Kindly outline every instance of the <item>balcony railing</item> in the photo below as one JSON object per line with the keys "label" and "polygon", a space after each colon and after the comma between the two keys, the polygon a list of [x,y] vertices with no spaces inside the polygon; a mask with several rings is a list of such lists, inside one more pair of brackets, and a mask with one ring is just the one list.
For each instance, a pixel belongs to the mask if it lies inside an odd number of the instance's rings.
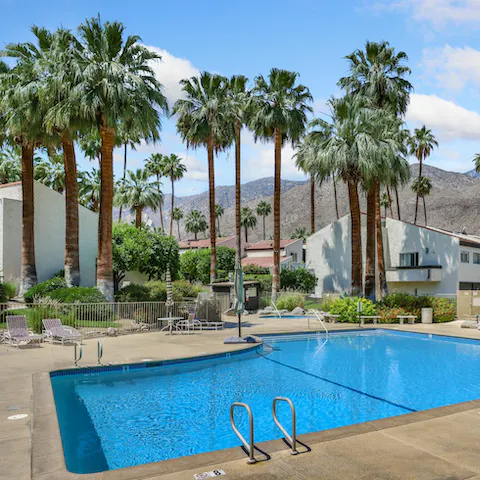
{"label": "balcony railing", "polygon": [[442,267],[438,265],[421,265],[423,266],[409,267],[391,267],[386,270],[386,276],[387,282],[438,282],[442,280]]}

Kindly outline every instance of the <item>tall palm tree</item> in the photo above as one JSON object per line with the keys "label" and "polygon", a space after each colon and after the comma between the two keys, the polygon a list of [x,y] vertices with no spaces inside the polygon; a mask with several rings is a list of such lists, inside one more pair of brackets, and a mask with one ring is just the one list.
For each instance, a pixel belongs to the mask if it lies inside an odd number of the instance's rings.
{"label": "tall palm tree", "polygon": [[108,300],[112,300],[114,291],[112,263],[112,213],[114,188],[113,165],[113,151],[115,144],[115,131],[122,120],[128,118],[137,118],[142,126],[141,131],[153,131],[161,129],[159,112],[168,112],[167,101],[162,91],[162,86],[155,77],[151,62],[161,59],[156,53],[140,44],[140,37],[134,36],[124,37],[125,26],[118,22],[101,22],[100,17],[85,20],[78,28],[78,40],[75,44],[73,64],[74,72],[74,83],[68,98],[53,107],[51,113],[50,122],[60,127],[69,125],[73,117],[79,116],[83,122],[93,125],[98,129],[101,139],[101,162],[100,169],[102,186],[101,190],[97,271],[97,286]]}
{"label": "tall palm tree", "polygon": [[226,127],[226,119],[228,81],[225,77],[207,72],[202,72],[199,77],[181,80],[182,90],[185,97],[177,101],[173,108],[173,113],[177,115],[177,129],[187,145],[196,148],[201,146],[207,148],[209,185],[209,217],[211,252],[210,272],[211,282],[215,281],[217,264],[216,259],[215,193],[214,168],[214,153],[225,148],[231,143],[231,132]]}
{"label": "tall palm tree", "polygon": [[[419,168],[418,179],[416,183],[418,189],[420,189],[422,176],[423,162],[428,158],[435,147],[438,147],[438,143],[435,138],[431,130],[427,129],[425,125],[420,129],[415,129],[415,130],[410,142],[410,153],[418,159],[419,163]],[[414,223],[415,225],[417,222],[418,207],[420,195],[420,190],[417,190]]]}
{"label": "tall palm tree", "polygon": [[265,240],[266,239],[265,222],[266,217],[271,214],[272,209],[271,204],[265,201],[261,201],[257,206],[256,211],[257,215],[262,217],[263,227],[263,240]]}
{"label": "tall palm tree", "polygon": [[204,214],[197,210],[193,210],[187,214],[185,221],[185,225],[186,231],[190,233],[194,233],[194,239],[197,240],[197,234],[201,232],[205,232],[207,230],[208,226],[206,219]]}
{"label": "tall palm tree", "polygon": [[127,176],[124,182],[123,178],[115,196],[115,203],[119,205],[124,205],[130,208],[132,212],[135,212],[135,225],[138,229],[141,226],[143,210],[146,208],[155,208],[158,204],[159,198],[156,182],[150,180],[150,173],[145,169],[137,169],[135,172],[127,171]]}
{"label": "tall palm tree", "polygon": [[251,208],[247,207],[243,207],[241,213],[241,224],[244,229],[245,233],[245,242],[248,243],[248,230],[249,228],[253,228],[256,226],[257,222],[257,217],[256,217],[254,212]]}
{"label": "tall palm tree", "polygon": [[5,184],[20,181],[21,179],[21,151],[16,147],[11,148],[6,148],[0,151],[0,184]]}
{"label": "tall palm tree", "polygon": [[424,212],[425,226],[427,226],[427,217],[425,197],[430,195],[432,188],[433,188],[431,180],[427,177],[422,177],[420,180],[420,184],[418,184],[419,180],[415,179],[411,187],[413,192],[417,192],[419,194],[423,201]]}
{"label": "tall palm tree", "polygon": [[178,207],[175,207],[172,214],[173,218],[177,223],[178,240],[180,241],[181,240],[180,227],[180,222],[184,216],[184,214],[182,210]]}
{"label": "tall palm tree", "polygon": [[170,230],[169,235],[172,236],[173,234],[173,225],[174,195],[174,183],[179,180],[183,177],[187,170],[186,166],[182,163],[182,159],[174,153],[169,155],[164,155],[162,158],[162,170],[164,176],[170,178],[171,184],[171,201],[170,224]]}
{"label": "tall palm tree", "polygon": [[224,214],[224,208],[222,205],[218,204],[216,204],[215,207],[215,215],[217,222],[218,237],[219,236],[221,236],[220,229],[220,219]]}
{"label": "tall palm tree", "polygon": [[163,208],[163,195],[161,191],[161,185],[162,187],[161,179],[164,175],[163,168],[163,155],[159,153],[153,153],[147,159],[145,165],[147,169],[151,174],[156,176],[157,180],[158,191],[160,196],[160,201],[158,206],[159,214],[160,224],[162,231],[164,231]]}
{"label": "tall palm tree", "polygon": [[234,130],[235,152],[235,222],[236,244],[236,261],[237,265],[241,265],[242,250],[241,243],[241,132],[243,125],[247,122],[248,116],[247,106],[250,93],[247,89],[247,85],[248,79],[242,75],[235,75],[230,78],[228,85],[227,100],[227,112],[229,116],[229,120],[233,126]]}
{"label": "tall palm tree", "polygon": [[93,168],[91,172],[85,171],[79,172],[79,200],[81,204],[95,212],[99,211],[101,191],[101,181],[100,170]]}
{"label": "tall palm tree", "polygon": [[249,120],[249,126],[254,133],[255,140],[274,141],[274,247],[274,261],[272,287],[272,299],[276,299],[277,295],[280,290],[280,199],[281,191],[281,153],[282,147],[288,140],[294,144],[299,142],[305,130],[307,122],[307,113],[314,111],[309,105],[313,99],[307,87],[297,84],[298,73],[273,68],[266,80],[262,75],[256,78],[249,107],[251,108],[251,114]]}

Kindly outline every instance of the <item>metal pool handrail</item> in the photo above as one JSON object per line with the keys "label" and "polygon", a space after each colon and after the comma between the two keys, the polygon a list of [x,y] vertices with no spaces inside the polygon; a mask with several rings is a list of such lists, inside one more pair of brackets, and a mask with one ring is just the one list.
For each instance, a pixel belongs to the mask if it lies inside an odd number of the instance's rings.
{"label": "metal pool handrail", "polygon": [[[247,452],[249,456],[248,464],[256,463],[256,460],[254,456],[254,430],[253,415],[251,409],[247,404],[239,402],[234,402],[230,408],[230,420],[231,426],[233,430],[242,443]],[[246,441],[235,425],[234,416],[234,411],[236,407],[246,408],[249,418],[249,442]]]}
{"label": "metal pool handrail", "polygon": [[97,359],[98,365],[101,365],[101,359],[103,355],[103,345],[101,341],[102,340],[98,340],[97,347]]}
{"label": "metal pool handrail", "polygon": [[[288,398],[284,397],[275,397],[272,404],[272,412],[274,421],[279,428],[285,436],[286,440],[290,441],[291,451],[291,455],[296,455],[299,453],[296,448],[296,413],[295,408],[292,401]],[[278,420],[276,412],[276,405],[278,401],[283,401],[289,404],[291,410],[292,416],[292,435],[290,436],[285,429]]]}
{"label": "metal pool handrail", "polygon": [[[312,309],[311,309],[306,313],[309,314],[314,314],[316,318],[320,323],[323,327],[326,333],[327,338],[329,334],[329,332],[325,324],[316,310]],[[310,317],[308,317],[309,319],[309,330],[310,328]]]}
{"label": "metal pool handrail", "polygon": [[[82,356],[82,347],[80,344],[76,343],[74,345],[74,362],[75,366],[78,366],[78,362],[81,360]],[[77,347],[78,349],[78,356],[77,353]]]}
{"label": "metal pool handrail", "polygon": [[274,308],[276,312],[280,319],[281,317],[282,319],[281,314],[276,305],[274,301],[272,300],[271,299],[271,304]]}

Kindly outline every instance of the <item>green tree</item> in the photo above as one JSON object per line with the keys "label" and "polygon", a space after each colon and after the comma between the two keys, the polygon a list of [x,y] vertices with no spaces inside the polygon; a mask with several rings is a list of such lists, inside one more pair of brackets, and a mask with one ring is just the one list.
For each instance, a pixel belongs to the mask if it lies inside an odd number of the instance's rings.
{"label": "green tree", "polygon": [[142,221],[142,216],[144,208],[156,208],[159,202],[159,196],[156,182],[150,180],[150,173],[145,169],[137,169],[135,172],[127,171],[127,177],[124,181],[122,180],[115,196],[115,203],[118,205],[124,205],[130,208],[132,212],[135,212],[135,227],[140,228]]}
{"label": "green tree", "polygon": [[183,211],[178,207],[175,207],[172,214],[173,219],[177,222],[177,226],[178,238],[179,242],[181,240],[180,227],[180,221],[183,219],[184,215]]}
{"label": "green tree", "polygon": [[93,168],[91,172],[85,171],[79,172],[79,203],[95,212],[98,212],[100,200],[101,185],[100,170]]}
{"label": "green tree", "polygon": [[56,154],[51,156],[49,160],[45,160],[39,157],[35,159],[34,172],[34,178],[45,185],[58,192],[64,194],[66,186],[65,183],[66,179],[62,156]]}
{"label": "green tree", "polygon": [[211,252],[210,270],[211,282],[215,281],[216,275],[216,240],[214,162],[214,153],[227,147],[230,143],[229,132],[225,125],[225,113],[227,105],[228,82],[225,77],[207,72],[202,72],[199,77],[193,77],[189,79],[181,80],[182,90],[185,97],[177,101],[174,106],[173,111],[177,116],[177,129],[187,145],[196,148],[201,146],[207,148],[209,185],[209,217]]}
{"label": "green tree", "polygon": [[197,240],[197,234],[201,232],[205,232],[207,230],[208,226],[206,219],[204,214],[197,210],[193,210],[187,214],[185,221],[185,227],[187,232],[195,234],[194,235],[195,240]]}
{"label": "green tree", "polygon": [[311,235],[311,233],[304,227],[297,227],[292,233],[290,238],[293,239],[301,239],[305,242],[307,237]]}
{"label": "green tree", "polygon": [[243,207],[242,209],[241,218],[241,224],[244,229],[245,233],[245,240],[248,244],[248,230],[249,228],[253,228],[256,226],[257,222],[257,217],[256,217],[254,212],[251,208],[247,207]]}
{"label": "green tree", "polygon": [[307,87],[297,84],[298,73],[277,69],[272,69],[267,80],[262,75],[256,78],[249,107],[251,114],[249,120],[249,126],[254,133],[255,140],[274,141],[274,163],[275,167],[274,178],[274,260],[272,288],[272,298],[275,300],[280,289],[280,206],[281,184],[281,154],[282,146],[288,141],[295,143],[299,141],[304,133],[307,121],[307,113],[312,112],[312,108],[308,105],[313,99]]}
{"label": "green tree", "polygon": [[21,171],[22,167],[21,162],[21,150],[20,152],[17,146],[12,148],[6,148],[0,151],[0,184],[5,184],[10,183],[17,182],[21,180]]}
{"label": "green tree", "polygon": [[[435,138],[431,130],[427,129],[425,125],[420,129],[415,129],[415,130],[410,142],[410,153],[416,157],[419,162],[419,170],[418,179],[416,183],[417,187],[421,188],[421,180],[423,176],[422,172],[423,168],[423,162],[428,158],[435,147],[438,147],[438,143]],[[414,222],[415,225],[417,223],[418,205],[420,196],[420,191],[417,190]]]}
{"label": "green tree", "polygon": [[432,188],[433,188],[431,180],[427,177],[422,177],[420,180],[420,184],[418,184],[419,180],[415,179],[411,187],[413,192],[417,192],[422,199],[423,203],[424,211],[425,226],[427,226],[427,215],[425,197],[430,195]]}
{"label": "green tree", "polygon": [[169,178],[171,182],[171,186],[172,190],[171,195],[170,227],[169,235],[172,236],[173,234],[173,226],[174,196],[174,183],[179,180],[183,177],[187,170],[186,166],[182,163],[182,159],[178,156],[174,154],[170,154],[169,156],[165,155],[162,158],[162,171],[164,176]]}
{"label": "green tree", "polygon": [[218,204],[216,204],[215,207],[215,215],[217,223],[217,226],[218,236],[221,236],[220,229],[220,219],[224,214],[224,209],[222,205]]}
{"label": "green tree", "polygon": [[384,216],[386,219],[387,215],[387,209],[390,205],[387,193],[385,192],[382,193],[380,200],[380,207],[383,207],[384,209]]}
{"label": "green tree", "polygon": [[163,168],[163,155],[159,153],[155,153],[150,155],[150,156],[146,161],[145,168],[149,171],[151,175],[155,175],[157,180],[158,192],[160,196],[160,201],[158,206],[160,223],[160,226],[163,232],[164,231],[163,208],[163,195],[161,191],[161,185],[162,187],[161,179],[164,175]]}
{"label": "green tree", "polygon": [[265,201],[261,201],[257,206],[256,211],[257,215],[262,217],[263,236],[263,240],[266,240],[265,220],[267,216],[271,214],[272,209],[271,204]]}

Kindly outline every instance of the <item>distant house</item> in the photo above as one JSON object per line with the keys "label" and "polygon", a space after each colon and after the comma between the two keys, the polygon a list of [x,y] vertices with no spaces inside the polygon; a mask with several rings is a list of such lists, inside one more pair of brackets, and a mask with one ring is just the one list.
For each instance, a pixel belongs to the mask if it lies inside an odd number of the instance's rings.
{"label": "distant house", "polygon": [[[456,294],[457,290],[480,290],[480,237],[412,224],[386,217],[382,229],[383,235],[387,285],[390,292],[403,292],[413,294]],[[351,232],[350,216],[347,215],[311,235],[306,241],[306,267],[313,270],[318,280],[316,288],[316,294],[348,292],[351,287]],[[365,266],[366,221],[362,217],[362,233],[363,261]]]}
{"label": "distant house", "polygon": [[[36,269],[38,282],[45,281],[59,271],[64,268],[65,238],[65,197],[61,194],[52,190],[41,183],[34,182],[34,207],[35,217],[34,224]],[[19,278],[21,273],[22,217],[22,189],[21,182],[0,185],[0,274],[4,280],[15,280]],[[93,286],[96,282],[96,265],[98,234],[98,215],[83,206],[79,206],[79,239],[81,282],[81,286]]]}
{"label": "distant house", "polygon": [[[190,250],[210,248],[211,244],[210,239],[203,239],[201,240],[188,240],[179,242],[179,253],[182,254]],[[236,236],[230,236],[228,237],[220,237],[216,239],[216,247],[222,246],[235,249],[236,247]],[[242,257],[245,253],[245,249],[246,245],[243,239],[242,241]]]}
{"label": "distant house", "polygon": [[[273,273],[273,240],[266,240],[248,245],[245,251],[247,256],[242,259],[242,266],[251,265],[257,265],[264,268],[268,268]],[[280,268],[289,267],[297,268],[296,267],[303,263],[303,239],[289,239],[280,241]]]}

